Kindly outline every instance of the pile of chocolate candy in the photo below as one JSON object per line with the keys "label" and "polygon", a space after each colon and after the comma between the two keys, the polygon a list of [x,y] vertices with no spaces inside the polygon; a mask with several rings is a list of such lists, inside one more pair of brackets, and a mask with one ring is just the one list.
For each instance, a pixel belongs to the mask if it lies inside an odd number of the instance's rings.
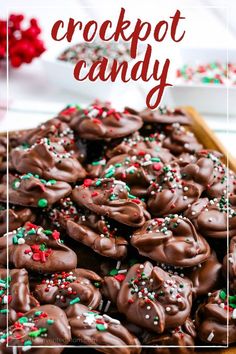
{"label": "pile of chocolate candy", "polygon": [[[9,176],[6,175],[7,143],[5,135],[0,137],[0,202],[0,354],[12,353],[12,347],[22,347],[20,351],[38,354],[61,353],[68,345],[93,347],[90,352],[99,351],[112,354],[165,353],[190,353],[196,350],[195,346],[220,346],[233,345],[236,341],[236,175],[223,164],[220,152],[205,150],[191,131],[191,119],[184,110],[161,108],[155,111],[146,110],[139,112],[127,107],[119,112],[108,103],[96,102],[84,109],[76,105],[69,105],[55,117],[33,129],[9,133]],[[9,195],[9,214],[5,205]],[[227,250],[227,233],[230,241]]]}

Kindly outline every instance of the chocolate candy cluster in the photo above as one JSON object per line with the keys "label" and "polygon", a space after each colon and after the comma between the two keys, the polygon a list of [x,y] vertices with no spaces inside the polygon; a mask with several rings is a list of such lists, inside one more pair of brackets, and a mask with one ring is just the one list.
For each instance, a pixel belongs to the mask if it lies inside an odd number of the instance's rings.
{"label": "chocolate candy cluster", "polygon": [[[66,345],[93,347],[92,351],[115,354],[166,353],[194,353],[194,346],[233,345],[236,341],[236,213],[235,174],[224,165],[218,152],[205,150],[191,131],[191,118],[182,110],[161,108],[156,111],[146,110],[139,112],[127,107],[122,111],[118,111],[108,103],[96,102],[84,109],[76,105],[69,105],[55,117],[34,129],[10,133],[9,138],[9,176],[6,175],[7,146],[5,136],[1,137],[0,156],[0,353],[12,353],[13,346],[22,347],[22,352],[41,354],[67,352]],[[227,234],[231,241],[227,251]],[[6,205],[9,196],[9,213]]]}

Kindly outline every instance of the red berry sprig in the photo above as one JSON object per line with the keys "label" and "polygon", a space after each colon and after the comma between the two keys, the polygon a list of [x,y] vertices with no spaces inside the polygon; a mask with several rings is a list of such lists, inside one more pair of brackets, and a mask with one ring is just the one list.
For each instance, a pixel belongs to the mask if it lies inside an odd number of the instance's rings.
{"label": "red berry sprig", "polygon": [[[39,57],[45,50],[45,47],[43,42],[39,37],[41,30],[36,19],[34,18],[30,19],[28,27],[25,27],[24,18],[23,14],[10,14],[8,22],[8,30],[9,52],[9,61],[12,67],[16,68],[20,66],[24,63],[30,63],[35,57]],[[6,58],[7,52],[7,21],[3,20],[0,20],[0,60]]]}

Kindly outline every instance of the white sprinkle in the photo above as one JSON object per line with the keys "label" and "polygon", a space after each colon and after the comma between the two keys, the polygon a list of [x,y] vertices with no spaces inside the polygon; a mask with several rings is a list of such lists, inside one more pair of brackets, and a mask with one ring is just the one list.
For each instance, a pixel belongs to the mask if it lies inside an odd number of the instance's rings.
{"label": "white sprinkle", "polygon": [[148,315],[146,315],[145,318],[148,319],[151,317]]}
{"label": "white sprinkle", "polygon": [[207,341],[211,342],[214,337],[214,335],[213,331],[212,331],[207,338]]}
{"label": "white sprinkle", "polygon": [[116,319],[112,318],[109,316],[105,314],[104,313],[103,318],[108,322],[114,324],[118,324],[119,326],[120,322],[120,321]]}
{"label": "white sprinkle", "polygon": [[108,300],[106,305],[104,309],[104,312],[107,312],[110,306],[111,302],[112,301]]}
{"label": "white sprinkle", "polygon": [[232,313],[232,319],[236,319],[236,308],[235,308]]}
{"label": "white sprinkle", "polygon": [[101,311],[103,306],[103,301],[102,299],[99,305],[99,309],[98,307],[99,311]]}
{"label": "white sprinkle", "polygon": [[121,261],[117,261],[116,268],[117,269],[119,269],[121,265]]}
{"label": "white sprinkle", "polygon": [[172,309],[168,306],[167,308],[166,306],[166,312],[172,311],[170,310]]}
{"label": "white sprinkle", "polygon": [[18,240],[18,244],[24,244],[25,243],[25,239],[23,238],[19,238]]}

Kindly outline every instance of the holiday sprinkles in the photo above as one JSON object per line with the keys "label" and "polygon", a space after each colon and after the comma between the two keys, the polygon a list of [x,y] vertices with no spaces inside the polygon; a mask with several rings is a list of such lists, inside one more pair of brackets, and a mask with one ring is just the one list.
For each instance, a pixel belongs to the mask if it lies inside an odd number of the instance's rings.
{"label": "holiday sprinkles", "polygon": [[[199,344],[211,347],[236,343],[236,279],[235,262],[236,223],[235,174],[222,162],[219,152],[206,150],[191,131],[190,118],[184,110],[163,107],[153,111],[146,109],[140,112],[128,107],[119,110],[109,102],[96,101],[85,107],[71,103],[59,112],[57,116],[31,130],[11,134],[9,142],[9,179],[4,174],[6,157],[4,151],[0,164],[0,266],[0,352],[8,354],[8,345],[22,347],[22,352],[33,351],[36,345],[38,354],[44,354],[46,347],[52,347],[60,354],[69,343],[78,346],[98,346],[108,353],[112,353],[114,344],[127,354],[140,354],[143,346],[157,346],[162,352],[162,346],[184,347],[188,354]],[[8,197],[10,202],[8,231],[6,214]],[[230,240],[229,251],[225,247],[228,236]],[[229,288],[227,288],[227,271],[229,265]],[[227,320],[230,326],[227,338]]]}

